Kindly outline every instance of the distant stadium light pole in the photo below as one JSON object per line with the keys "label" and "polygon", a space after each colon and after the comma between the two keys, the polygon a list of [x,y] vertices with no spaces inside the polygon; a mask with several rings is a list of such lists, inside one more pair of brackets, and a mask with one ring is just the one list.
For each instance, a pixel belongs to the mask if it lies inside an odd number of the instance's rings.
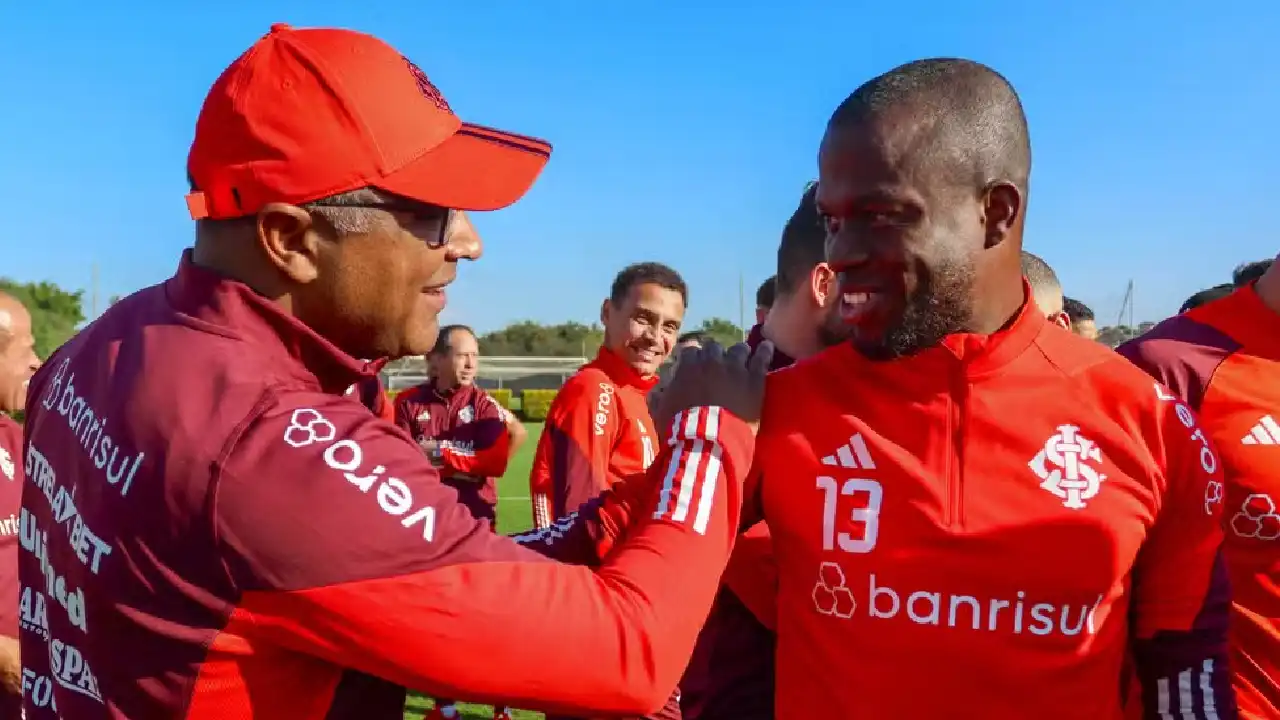
{"label": "distant stadium light pole", "polygon": [[745,328],[745,283],[744,274],[740,270],[739,283],[739,328],[741,335],[741,339],[745,342],[747,338],[747,332]]}

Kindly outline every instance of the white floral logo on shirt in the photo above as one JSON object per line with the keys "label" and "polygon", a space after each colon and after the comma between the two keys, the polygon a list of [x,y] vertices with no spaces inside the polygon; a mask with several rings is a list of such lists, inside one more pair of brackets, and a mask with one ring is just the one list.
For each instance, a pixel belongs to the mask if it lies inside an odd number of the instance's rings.
{"label": "white floral logo on shirt", "polygon": [[6,449],[0,447],[0,470],[10,482],[15,479],[16,467],[11,455]]}

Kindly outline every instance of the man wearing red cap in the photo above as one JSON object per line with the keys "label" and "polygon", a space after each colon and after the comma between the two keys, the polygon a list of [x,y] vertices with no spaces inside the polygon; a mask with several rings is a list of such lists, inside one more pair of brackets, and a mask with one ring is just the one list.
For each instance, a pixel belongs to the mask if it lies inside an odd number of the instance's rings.
{"label": "man wearing red cap", "polygon": [[[188,164],[198,236],[172,279],[123,299],[54,354],[30,382],[19,580],[30,600],[20,632],[24,709],[29,720],[103,718],[324,718],[399,719],[407,686],[427,693],[579,714],[640,715],[661,705],[680,675],[729,553],[770,353],[712,347],[687,352],[664,402],[664,448],[650,475],[637,477],[570,518],[519,543],[494,534],[470,515],[407,435],[342,394],[377,368],[358,359],[423,354],[436,340],[437,318],[460,260],[479,258],[481,246],[447,233],[452,210],[492,210],[515,202],[536,178],[551,149],[540,141],[460,122],[424,75],[390,46],[355,31],[275,27],[217,79],[201,111]],[[553,563],[530,548],[567,557],[606,557],[596,568]],[[689,496],[694,511],[673,520],[668,501]]]}

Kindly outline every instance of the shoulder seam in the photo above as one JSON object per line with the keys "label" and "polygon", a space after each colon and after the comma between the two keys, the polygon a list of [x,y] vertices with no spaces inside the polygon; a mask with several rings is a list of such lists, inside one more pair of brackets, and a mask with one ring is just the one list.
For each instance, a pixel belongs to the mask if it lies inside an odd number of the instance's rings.
{"label": "shoulder seam", "polygon": [[[273,404],[278,404],[280,397],[269,387],[265,387],[260,393],[258,399],[251,407],[243,419],[230,430],[226,440],[212,464],[207,498],[206,499],[211,537],[216,550],[222,546],[217,520],[217,498],[223,476],[228,472],[227,467],[230,458],[249,427],[259,420]],[[217,556],[228,581],[239,592],[243,591],[234,583],[234,575],[226,562],[226,555],[218,551]]]}

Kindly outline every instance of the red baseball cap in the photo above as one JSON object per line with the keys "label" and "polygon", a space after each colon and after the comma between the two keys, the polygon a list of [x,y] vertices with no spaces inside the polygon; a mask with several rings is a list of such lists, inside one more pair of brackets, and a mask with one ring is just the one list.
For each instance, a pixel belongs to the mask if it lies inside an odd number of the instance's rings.
{"label": "red baseball cap", "polygon": [[226,219],[254,214],[269,202],[303,203],[363,187],[374,187],[424,203],[462,210],[495,210],[512,204],[530,188],[551,154],[548,142],[460,121],[424,72],[393,48],[370,35],[342,29],[295,29],[279,23],[220,75],[204,102],[187,162],[194,189],[186,198],[193,219]]}

